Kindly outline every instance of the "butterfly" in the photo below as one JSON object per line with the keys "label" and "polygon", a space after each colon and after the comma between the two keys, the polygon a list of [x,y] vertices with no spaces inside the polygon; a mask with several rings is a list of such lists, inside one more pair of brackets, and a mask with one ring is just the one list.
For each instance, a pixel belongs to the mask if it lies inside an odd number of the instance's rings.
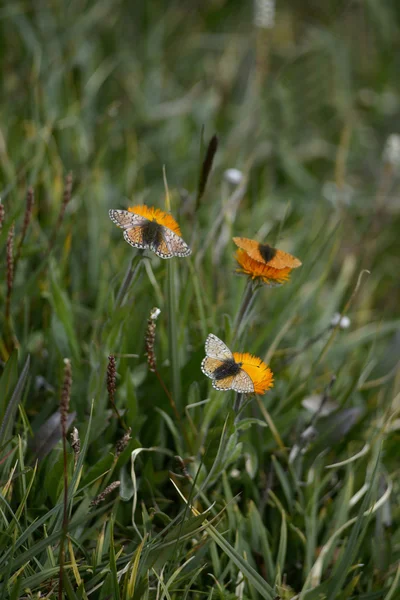
{"label": "butterfly", "polygon": [[237,246],[245,251],[252,259],[276,269],[281,269],[288,268],[292,269],[301,266],[302,262],[290,254],[278,249],[274,248],[267,244],[262,244],[248,238],[234,237],[233,240]]}
{"label": "butterfly", "polygon": [[189,247],[180,236],[170,229],[154,220],[149,219],[139,214],[124,210],[110,209],[109,214],[110,218],[116,225],[124,230],[124,238],[131,246],[141,249],[150,249],[161,258],[166,259],[174,257],[185,257],[190,255],[191,251]]}
{"label": "butterfly", "polygon": [[233,354],[222,340],[213,334],[209,334],[206,340],[205,347],[206,355],[201,364],[201,368],[204,374],[211,378],[213,387],[218,390],[233,390],[240,393],[254,393],[254,385],[250,376],[242,368],[242,363],[237,363],[234,358]]}

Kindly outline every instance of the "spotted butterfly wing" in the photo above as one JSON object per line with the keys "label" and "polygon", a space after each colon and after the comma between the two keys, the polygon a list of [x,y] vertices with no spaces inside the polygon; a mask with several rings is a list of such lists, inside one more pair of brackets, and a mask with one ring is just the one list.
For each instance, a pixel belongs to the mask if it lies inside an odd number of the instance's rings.
{"label": "spotted butterfly wing", "polygon": [[205,345],[205,349],[207,357],[218,359],[222,361],[233,358],[233,354],[223,341],[213,334],[209,334],[206,340]]}
{"label": "spotted butterfly wing", "polygon": [[227,362],[234,360],[232,353],[223,341],[213,334],[209,334],[206,340],[205,347],[206,355],[201,364],[201,368],[204,374],[211,378],[213,387],[218,390],[222,391],[233,390],[239,393],[254,393],[254,385],[250,376],[241,367],[236,374],[228,375],[220,379],[215,377],[216,371]]}
{"label": "spotted butterfly wing", "polygon": [[[230,388],[239,393],[254,393],[254,385],[252,380],[250,376],[241,368],[238,374],[233,377],[233,381]],[[222,382],[218,382],[219,384]]]}
{"label": "spotted butterfly wing", "polygon": [[139,249],[145,249],[149,247],[144,239],[143,232],[143,227],[141,225],[130,228],[132,229],[125,229],[123,235],[125,240],[132,246]]}
{"label": "spotted butterfly wing", "polygon": [[185,257],[191,255],[191,250],[181,237],[165,226],[161,226],[161,241],[155,242],[151,245],[151,249],[160,257],[164,259],[175,257]]}
{"label": "spotted butterfly wing", "polygon": [[214,388],[220,391],[224,391],[233,390],[239,393],[254,393],[254,385],[250,377],[244,370],[240,369],[240,371],[236,375],[232,375],[221,379],[213,379],[212,384]]}
{"label": "spotted butterfly wing", "polygon": [[222,366],[224,361],[206,356],[203,360],[201,364],[201,368],[204,374],[211,378],[213,378],[214,373],[216,369]]}
{"label": "spotted butterfly wing", "polygon": [[135,213],[130,212],[125,210],[111,209],[109,212],[110,219],[119,227],[126,230],[145,224],[149,220],[144,217]]}
{"label": "spotted butterfly wing", "polygon": [[228,391],[232,389],[233,379],[234,381],[234,376],[229,376],[223,379],[217,380],[216,379],[212,380],[212,385],[216,390],[221,391]]}

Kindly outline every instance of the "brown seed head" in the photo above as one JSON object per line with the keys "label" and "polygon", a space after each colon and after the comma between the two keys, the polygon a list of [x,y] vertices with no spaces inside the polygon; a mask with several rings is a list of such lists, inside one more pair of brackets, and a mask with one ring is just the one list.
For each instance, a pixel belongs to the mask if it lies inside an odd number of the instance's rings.
{"label": "brown seed head", "polygon": [[120,481],[115,481],[105,488],[105,490],[96,497],[90,504],[90,506],[96,506],[102,502],[112,491],[120,486]]}
{"label": "brown seed head", "polygon": [[12,295],[11,294],[13,284],[14,274],[14,260],[13,256],[14,240],[14,223],[10,228],[8,233],[6,250],[7,258],[7,284],[8,294]]}
{"label": "brown seed head", "polygon": [[116,381],[116,361],[114,355],[109,355],[108,359],[107,376],[107,387],[109,398],[111,403],[114,404],[115,399]]}
{"label": "brown seed head", "polygon": [[27,192],[26,201],[26,205],[23,224],[20,241],[19,241],[16,259],[14,260],[16,264],[19,260],[22,246],[29,226],[31,220],[33,207],[34,203],[34,191],[32,187],[29,187]]}
{"label": "brown seed head", "polygon": [[121,439],[117,441],[115,449],[115,456],[118,457],[124,450],[128,444],[131,439],[131,428],[129,427],[127,431]]}
{"label": "brown seed head", "polygon": [[66,436],[67,426],[67,420],[69,409],[71,388],[72,384],[72,371],[71,364],[69,359],[65,358],[64,361],[64,376],[62,389],[61,393],[60,410],[60,415],[61,425],[63,436]]}
{"label": "brown seed head", "polygon": [[151,310],[149,319],[148,319],[146,332],[145,337],[145,347],[148,365],[150,371],[155,372],[156,370],[156,358],[154,346],[155,344],[156,321],[161,311],[156,307]]}

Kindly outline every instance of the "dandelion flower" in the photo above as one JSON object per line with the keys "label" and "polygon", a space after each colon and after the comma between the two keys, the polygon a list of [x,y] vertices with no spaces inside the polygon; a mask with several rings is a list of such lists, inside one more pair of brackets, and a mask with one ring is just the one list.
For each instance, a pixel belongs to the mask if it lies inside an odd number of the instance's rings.
{"label": "dandelion flower", "polygon": [[124,239],[131,245],[136,248],[143,249],[149,249],[156,253],[160,258],[166,259],[174,257],[185,257],[191,255],[191,250],[181,237],[181,232],[178,224],[172,216],[158,208],[141,205],[137,205],[124,210],[119,210],[113,209],[108,212],[111,219],[116,225],[124,230]]}
{"label": "dandelion flower", "polygon": [[239,393],[250,393],[263,394],[273,386],[273,374],[269,367],[259,358],[247,353],[232,353],[223,341],[213,334],[208,335],[205,346],[206,356],[203,360],[201,366],[203,373],[212,379],[212,384],[215,389],[223,391],[230,390],[234,390]]}

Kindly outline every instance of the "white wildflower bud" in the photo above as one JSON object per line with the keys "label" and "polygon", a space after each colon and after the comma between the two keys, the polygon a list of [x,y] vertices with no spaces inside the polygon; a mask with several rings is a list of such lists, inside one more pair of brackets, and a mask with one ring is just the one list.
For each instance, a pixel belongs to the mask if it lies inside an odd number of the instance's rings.
{"label": "white wildflower bud", "polygon": [[231,477],[236,479],[240,477],[241,473],[240,472],[237,468],[233,468],[230,473],[230,475]]}
{"label": "white wildflower bud", "polygon": [[156,320],[160,314],[161,312],[162,311],[158,308],[156,307],[151,310],[150,317],[152,320]]}
{"label": "white wildflower bud", "polygon": [[225,180],[232,184],[236,185],[240,184],[243,179],[243,173],[238,169],[234,168],[230,168],[226,170],[225,169],[224,176]]}
{"label": "white wildflower bud", "polygon": [[348,316],[342,316],[338,313],[335,313],[332,318],[331,321],[331,326],[333,327],[337,327],[335,326],[339,325],[340,329],[346,329],[350,326],[351,322]]}
{"label": "white wildflower bud", "polygon": [[387,139],[383,154],[383,159],[385,163],[397,168],[400,168],[400,134],[391,134]]}
{"label": "white wildflower bud", "polygon": [[255,0],[254,13],[254,25],[259,28],[270,29],[274,27],[275,21],[275,0]]}

